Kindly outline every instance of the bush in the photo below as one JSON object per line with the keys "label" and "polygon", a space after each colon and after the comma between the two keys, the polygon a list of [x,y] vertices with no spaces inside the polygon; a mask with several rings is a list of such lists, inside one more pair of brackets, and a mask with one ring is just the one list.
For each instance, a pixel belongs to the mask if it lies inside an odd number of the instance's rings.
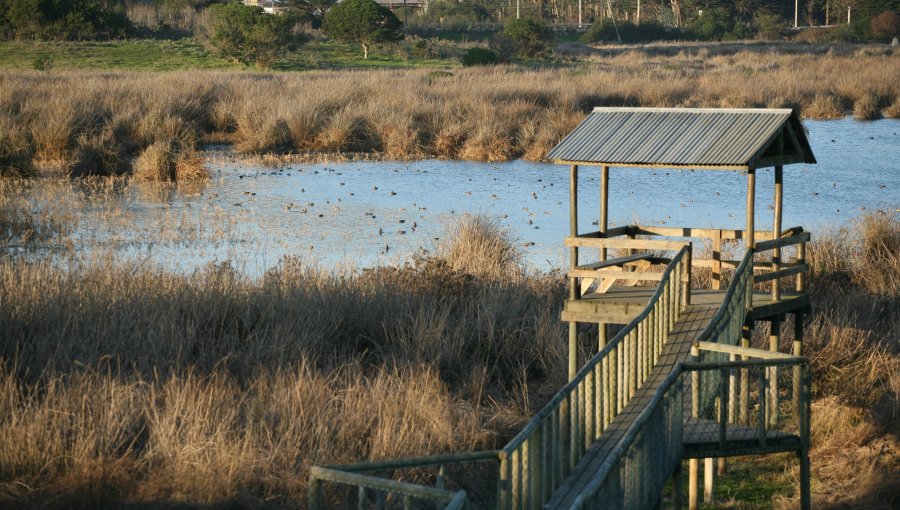
{"label": "bush", "polygon": [[769,40],[782,39],[786,37],[788,33],[788,24],[784,18],[775,14],[762,11],[755,14],[753,18],[753,26],[756,31],[756,37],[760,39],[765,39]]}
{"label": "bush", "polygon": [[325,15],[323,30],[328,37],[343,42],[360,44],[363,48],[364,56],[367,60],[370,44],[399,41],[404,37],[401,31],[402,24],[396,16],[387,8],[372,0],[344,0],[330,9]]}
{"label": "bush", "polygon": [[246,65],[254,64],[261,67],[268,67],[285,51],[292,49],[302,41],[301,37],[293,33],[292,18],[266,14],[262,8],[235,3],[212,5],[208,10],[210,17],[204,40],[211,52]]}
{"label": "bush", "polygon": [[488,48],[473,47],[461,56],[461,63],[463,67],[467,67],[479,65],[496,65],[500,60],[498,53]]}
{"label": "bush", "polygon": [[435,2],[430,4],[428,11],[423,17],[426,23],[433,24],[437,23],[446,24],[451,26],[458,25],[468,25],[490,21],[490,14],[484,6],[471,2],[459,2],[454,0],[450,2],[444,1]]}
{"label": "bush", "polygon": [[509,21],[504,28],[504,34],[516,42],[518,53],[523,56],[530,57],[542,56],[547,52],[550,39],[550,35],[546,28],[540,21],[530,18],[522,18]]}
{"label": "bush", "polygon": [[[683,38],[683,34],[679,29],[652,22],[643,22],[639,25],[626,22],[620,24],[616,27],[609,23],[595,23],[580,37],[580,41],[585,43],[596,42],[617,42],[619,35],[623,43],[633,43],[653,41],[674,40]],[[618,37],[615,29],[618,28]]]}
{"label": "bush", "polygon": [[876,38],[884,40],[888,40],[900,34],[900,15],[894,12],[889,11],[885,11],[871,19],[870,23],[871,33]]}
{"label": "bush", "polygon": [[496,34],[491,40],[489,44],[490,48],[496,52],[501,62],[510,62],[516,53],[518,48],[517,42],[504,33],[501,32]]}
{"label": "bush", "polygon": [[22,39],[53,39],[78,40],[109,39],[123,37],[132,31],[131,23],[121,8],[109,8],[96,1],[81,1],[77,2],[61,0],[8,0],[0,3],[0,35]]}

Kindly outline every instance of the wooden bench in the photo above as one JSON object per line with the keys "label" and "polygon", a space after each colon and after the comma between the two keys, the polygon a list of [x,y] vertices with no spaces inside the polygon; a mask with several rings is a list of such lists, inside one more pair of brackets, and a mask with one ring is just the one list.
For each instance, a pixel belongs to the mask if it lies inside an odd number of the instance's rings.
{"label": "wooden bench", "polygon": [[[596,293],[606,293],[618,279],[627,278],[626,286],[634,286],[641,279],[632,275],[635,271],[648,268],[659,258],[650,253],[639,253],[578,266],[566,273],[568,277],[582,278],[581,287],[582,294],[586,293],[596,280],[603,278],[603,282],[598,285]],[[643,279],[656,280],[655,275],[648,275]],[[606,268],[621,268],[617,272]],[[626,270],[626,266],[634,270]]]}

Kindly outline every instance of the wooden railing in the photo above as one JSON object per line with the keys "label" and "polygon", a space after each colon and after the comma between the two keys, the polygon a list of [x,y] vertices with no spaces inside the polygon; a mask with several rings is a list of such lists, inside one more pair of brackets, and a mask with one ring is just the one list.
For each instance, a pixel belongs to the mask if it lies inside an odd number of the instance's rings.
{"label": "wooden railing", "polygon": [[608,344],[588,361],[581,369],[499,454],[501,462],[498,508],[504,510],[542,507],[581,458],[585,451],[603,432],[628,403],[635,392],[645,381],[658,359],[668,335],[687,304],[685,280],[689,268],[690,248],[683,245],[664,273],[659,287],[645,310],[620,331]]}
{"label": "wooden railing", "polygon": [[[589,235],[570,238],[565,242],[572,247],[676,250],[646,308],[584,365],[503,449],[499,450],[311,469],[309,495],[310,509],[317,510],[323,505],[322,482],[357,487],[357,508],[384,508],[391,494],[401,498],[405,509],[415,500],[425,500],[444,508],[461,508],[466,498],[466,491],[443,488],[443,465],[498,461],[497,509],[512,510],[544,507],[590,446],[599,438],[648,379],[676,322],[690,303],[690,266],[697,265],[688,242],[667,240],[611,239]],[[729,431],[736,423],[747,425],[751,421],[750,400],[757,399],[758,451],[766,446],[767,432],[785,424],[779,413],[779,383],[791,378],[778,376],[778,370],[789,368],[793,373],[794,421],[805,452],[809,441],[809,370],[805,358],[739,346],[752,297],[755,267],[754,250],[748,250],[735,269],[721,306],[694,346],[694,361],[676,365],[653,394],[576,500],[575,509],[601,500],[608,508],[646,508],[655,504],[668,475],[680,467],[684,439],[683,419],[684,373],[691,373],[692,417],[717,420],[720,446],[724,446]],[[389,470],[440,466],[434,487],[391,480],[386,477]],[[802,232],[758,243],[756,252],[809,242],[809,234]],[[808,483],[808,458],[801,455],[801,474]],[[756,375],[757,391],[750,391],[751,374]],[[740,231],[720,231],[715,234],[739,236]],[[773,278],[803,274],[784,271]],[[580,273],[570,273],[569,278],[581,278]],[[801,263],[804,252],[797,250]]]}
{"label": "wooden railing", "polygon": [[[660,251],[678,249],[679,244],[691,240],[702,240],[710,246],[709,254],[705,257],[701,250],[693,250],[691,266],[695,268],[708,268],[711,272],[711,288],[716,291],[723,286],[725,270],[735,270],[742,261],[723,258],[725,244],[747,240],[746,231],[738,229],[723,229],[637,225],[626,225],[608,229],[605,233],[590,232],[566,239],[566,247],[595,248],[601,251],[600,262],[591,264],[574,264],[567,275],[571,278],[604,278],[630,282],[658,280],[660,273],[629,271],[624,266],[633,265],[635,250],[651,250]],[[780,297],[781,279],[794,276],[795,280],[793,287],[794,292],[803,292],[805,288],[805,276],[808,269],[806,262],[806,246],[812,237],[799,226],[782,231],[776,240],[773,231],[754,231],[756,257],[752,269],[759,273],[754,276],[754,283],[771,282],[772,299],[777,301]],[[793,261],[782,261],[781,249],[790,246],[797,246]],[[669,259],[651,254],[642,257],[654,264],[667,263]],[[605,253],[609,249],[625,251],[624,255],[606,260]],[[667,239],[637,239],[638,236],[663,237]],[[770,254],[770,261],[760,260],[759,254]]]}
{"label": "wooden railing", "polygon": [[[495,462],[499,460],[499,450],[491,450],[414,458],[367,462],[336,466],[313,466],[310,470],[308,501],[310,510],[319,510],[326,507],[323,483],[327,483],[352,487],[356,488],[355,500],[357,509],[372,508],[383,509],[394,506],[389,503],[398,498],[404,509],[412,507],[415,501],[426,501],[437,505],[438,509],[451,510],[465,507],[467,494],[465,490],[446,490],[445,485],[445,467],[456,465],[470,465],[476,463]],[[438,468],[434,480],[434,487],[421,484],[397,481],[392,479],[391,475],[398,470],[409,469],[420,470],[427,467]],[[349,501],[340,501],[334,506],[342,508],[349,506]]]}

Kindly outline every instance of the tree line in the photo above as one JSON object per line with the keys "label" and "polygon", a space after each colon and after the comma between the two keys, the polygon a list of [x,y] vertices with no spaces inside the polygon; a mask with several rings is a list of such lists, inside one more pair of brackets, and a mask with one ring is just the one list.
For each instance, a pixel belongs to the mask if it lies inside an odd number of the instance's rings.
{"label": "tree line", "polygon": [[280,15],[266,14],[261,8],[243,5],[240,0],[0,0],[0,39],[97,40],[137,37],[196,36],[216,53],[241,62],[268,65],[282,53],[303,43],[311,31],[320,31],[332,39],[359,44],[366,58],[372,44],[401,40],[406,32],[427,29],[462,31],[490,23],[500,31],[489,37],[494,52],[501,61],[513,51],[530,57],[545,54],[548,24],[579,24],[590,29],[580,39],[586,42],[608,41],[635,42],[674,39],[720,40],[758,37],[772,39],[787,37],[793,25],[839,25],[834,38],[860,41],[887,40],[900,34],[900,0],[751,0],[438,0],[426,2],[423,7],[390,9],[372,0],[274,0]]}

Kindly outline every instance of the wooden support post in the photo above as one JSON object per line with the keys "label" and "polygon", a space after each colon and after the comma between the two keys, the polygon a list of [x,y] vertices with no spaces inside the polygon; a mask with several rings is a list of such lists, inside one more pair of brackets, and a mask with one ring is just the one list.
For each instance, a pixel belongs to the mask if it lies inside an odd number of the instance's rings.
{"label": "wooden support post", "polygon": [[676,510],[682,510],[682,496],[681,492],[682,486],[682,463],[679,459],[672,476],[672,491],[671,496],[672,508]]}
{"label": "wooden support post", "polygon": [[801,397],[802,403],[800,417],[800,428],[801,448],[799,453],[800,457],[800,504],[801,510],[810,510],[811,506],[811,477],[809,457],[811,405],[811,385],[812,387],[811,374],[808,365],[804,365],[801,370],[802,387],[801,392]]}
{"label": "wooden support post", "polygon": [[577,360],[577,353],[578,349],[577,340],[577,322],[572,321],[568,323],[569,332],[568,351],[568,380],[572,380],[578,372]]}
{"label": "wooden support post", "polygon": [[[802,402],[802,396],[801,366],[794,367],[792,376],[793,380],[792,391],[793,413],[795,420],[800,421]],[[802,346],[803,340],[804,314],[799,312],[794,314],[794,329],[793,356],[802,356],[803,349]]]}
{"label": "wooden support post", "polygon": [[[577,217],[577,198],[578,176],[578,165],[572,165],[570,169],[570,235],[575,238],[578,234]],[[577,372],[577,323],[573,321],[569,323],[568,379],[571,380]],[[577,278],[573,277],[569,279],[569,299],[574,300],[580,298],[580,290],[577,282]],[[570,269],[574,269],[578,264],[578,247],[570,247]]]}
{"label": "wooden support post", "polygon": [[[745,426],[749,426],[749,370],[743,367],[740,371],[740,386],[739,423]],[[748,349],[751,345],[753,325],[753,321],[745,321],[741,330],[741,346]],[[748,360],[749,356],[742,356],[742,360]]]}
{"label": "wooden support post", "polygon": [[713,504],[714,475],[713,462],[714,458],[704,458],[704,503],[709,505]]}
{"label": "wooden support post", "polygon": [[[775,166],[774,203],[773,239],[780,239],[782,227],[783,178],[783,166]],[[772,271],[778,271],[781,266],[781,247],[775,247],[772,253]],[[780,300],[780,292],[779,283],[780,279],[776,278],[772,282],[771,296],[774,301]]]}
{"label": "wooden support post", "polygon": [[[600,208],[599,226],[600,238],[606,237],[608,229],[608,211],[609,205],[608,194],[609,166],[601,166],[601,173]],[[598,351],[604,348],[608,340],[607,324],[602,322],[598,324]],[[599,260],[604,262],[607,258],[607,249],[602,247],[599,251]]]}
{"label": "wooden support post", "polygon": [[719,229],[717,235],[712,240],[712,281],[711,285],[713,290],[720,290],[722,281],[722,265],[721,261],[722,253],[722,231]]}
{"label": "wooden support post", "polygon": [[746,223],[745,232],[747,249],[755,249],[755,176],[755,169],[749,169],[747,175],[747,189],[746,212]]}
{"label": "wooden support post", "polygon": [[311,479],[308,488],[308,506],[310,510],[320,510],[322,505],[321,490],[321,480],[317,479]]}
{"label": "wooden support post", "polygon": [[[768,428],[773,429],[777,428],[779,417],[778,373],[778,366],[769,368],[770,373],[769,380],[769,395],[768,400],[769,404],[768,417]],[[770,323],[769,350],[773,352],[778,352],[780,337],[781,321],[780,317],[774,317]]]}
{"label": "wooden support post", "polygon": [[699,506],[698,495],[699,459],[693,459],[689,459],[689,479],[688,502],[688,506],[689,510],[698,510]]}
{"label": "wooden support post", "polygon": [[[600,237],[604,239],[608,230],[608,215],[609,203],[608,196],[609,166],[601,166],[601,186],[599,226]],[[607,252],[606,248],[600,248],[599,259],[601,261],[605,261],[607,257]]]}

